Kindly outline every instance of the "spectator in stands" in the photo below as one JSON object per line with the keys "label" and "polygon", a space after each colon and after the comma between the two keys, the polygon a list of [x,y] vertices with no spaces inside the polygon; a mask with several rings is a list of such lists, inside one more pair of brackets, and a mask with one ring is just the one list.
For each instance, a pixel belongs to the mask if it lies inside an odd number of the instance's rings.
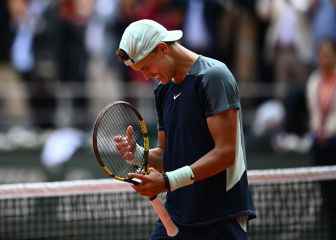
{"label": "spectator in stands", "polygon": [[[320,45],[322,40],[326,38],[330,38],[331,39],[336,40],[336,0],[313,0],[309,11],[311,18],[312,24],[311,22],[312,28],[312,34],[315,46],[315,55],[318,55],[318,48]],[[317,57],[314,59],[318,59]]]}
{"label": "spectator in stands", "polygon": [[268,1],[268,10],[265,10],[265,15],[268,15],[271,20],[270,27],[267,34],[266,51],[269,60],[274,64],[275,84],[275,96],[282,99],[288,94],[288,90],[294,87],[295,88],[304,86],[304,83],[307,78],[308,70],[307,66],[310,62],[312,58],[312,50],[311,32],[305,14],[309,6],[307,1],[282,0],[278,1]]}
{"label": "spectator in stands", "polygon": [[87,130],[89,122],[88,103],[86,90],[88,57],[85,41],[85,34],[87,23],[91,13],[93,4],[93,0],[64,0],[59,2],[58,9],[59,20],[57,30],[56,55],[59,79],[63,86],[64,91],[69,91],[69,95],[72,107],[72,119],[70,119],[70,125],[83,130]]}
{"label": "spectator in stands", "polygon": [[[307,97],[310,119],[311,130],[314,137],[314,142],[312,150],[312,155],[316,165],[336,165],[336,79],[336,44],[334,40],[326,39],[320,42],[318,61],[319,65],[317,70],[311,74],[307,86]],[[330,234],[329,239],[336,239],[336,181],[329,181],[321,183],[321,191],[324,209],[330,223]]]}
{"label": "spectator in stands", "polygon": [[14,68],[25,84],[27,90],[28,100],[31,116],[31,122],[27,127],[38,128],[42,130],[55,127],[54,116],[56,106],[53,85],[55,78],[55,64],[53,52],[52,38],[54,40],[53,31],[53,17],[44,18],[49,12],[49,1],[27,0],[11,0],[7,2],[10,12],[12,25],[15,30],[15,35],[11,50],[11,61]]}
{"label": "spectator in stands", "polygon": [[[10,26],[9,21],[10,23],[10,18],[8,6],[6,1],[1,1],[0,4],[0,64],[3,63],[7,63],[9,59],[10,41],[11,43],[12,34],[10,30]],[[0,118],[2,117],[4,113],[3,108],[4,110],[4,102],[2,98],[0,98]],[[0,131],[2,130],[2,126],[0,126]]]}
{"label": "spectator in stands", "polygon": [[221,33],[219,30],[221,17],[224,11],[224,6],[217,1],[209,0],[211,1],[197,0],[188,0],[186,6],[184,6],[186,10],[183,26],[184,30],[184,38],[183,43],[188,47],[200,53],[200,54],[212,57],[219,57],[221,50],[219,47],[219,37]]}
{"label": "spectator in stands", "polygon": [[88,56],[85,41],[86,26],[92,10],[93,4],[93,0],[62,0],[55,3],[56,25],[53,32],[58,36],[53,41],[55,44],[55,53],[57,77],[61,86],[60,94],[63,97],[58,99],[60,107],[62,107],[62,113],[58,123],[58,130],[50,134],[42,150],[41,159],[41,163],[50,181],[55,180],[63,180],[65,173],[65,164],[79,148],[83,143],[83,130],[88,131],[90,124],[88,95],[86,91],[88,63]]}

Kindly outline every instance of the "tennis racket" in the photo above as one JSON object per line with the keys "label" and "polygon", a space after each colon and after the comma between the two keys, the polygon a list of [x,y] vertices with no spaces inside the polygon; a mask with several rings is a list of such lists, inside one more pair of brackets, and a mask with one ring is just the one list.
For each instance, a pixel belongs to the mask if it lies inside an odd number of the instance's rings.
{"label": "tennis racket", "polygon": [[[139,185],[139,182],[134,179],[128,177],[128,173],[148,173],[148,162],[149,146],[148,129],[146,124],[140,113],[130,103],[122,101],[117,101],[105,107],[98,115],[94,124],[93,135],[93,148],[96,159],[106,174],[117,180]],[[169,214],[163,204],[157,197],[150,198],[150,201],[152,206],[166,229],[167,235],[171,237],[177,235],[178,229],[172,220]],[[123,139],[127,138],[126,133],[128,135],[131,127],[132,137],[134,147],[133,151],[135,155],[130,158],[122,155],[116,143],[116,138]]]}

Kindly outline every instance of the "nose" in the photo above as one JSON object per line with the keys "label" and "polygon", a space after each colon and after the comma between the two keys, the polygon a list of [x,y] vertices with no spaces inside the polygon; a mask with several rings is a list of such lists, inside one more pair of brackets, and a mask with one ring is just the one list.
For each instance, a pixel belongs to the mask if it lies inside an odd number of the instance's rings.
{"label": "nose", "polygon": [[148,70],[144,69],[142,69],[142,73],[145,78],[148,79],[150,76],[150,74]]}
{"label": "nose", "polygon": [[145,78],[146,80],[147,78],[147,80],[151,78],[151,75],[145,72],[143,72],[143,74]]}

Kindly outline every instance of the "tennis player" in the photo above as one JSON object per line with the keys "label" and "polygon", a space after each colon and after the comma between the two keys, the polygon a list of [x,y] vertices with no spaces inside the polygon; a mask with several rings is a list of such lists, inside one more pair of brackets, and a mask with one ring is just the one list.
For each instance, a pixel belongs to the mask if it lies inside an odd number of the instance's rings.
{"label": "tennis player", "polygon": [[[117,54],[123,62],[134,70],[142,72],[146,78],[158,80],[159,84],[154,90],[158,120],[158,147],[151,149],[149,159],[151,168],[148,176],[135,173],[129,176],[141,179],[142,183],[132,187],[143,196],[154,196],[162,192],[168,192],[166,206],[172,218],[179,228],[178,236],[169,239],[161,222],[158,221],[150,239],[155,240],[167,239],[200,240],[208,239],[243,240],[248,238],[246,229],[248,220],[255,217],[255,212],[248,188],[243,131],[242,130],[241,108],[237,83],[233,75],[224,63],[198,54],[186,48],[176,41],[182,38],[183,33],[179,30],[171,31],[154,21],[145,19],[131,23],[125,30],[122,36]],[[141,147],[134,145],[132,127],[128,127],[126,137],[115,139],[118,149],[126,160],[131,161],[137,156],[133,153]]]}

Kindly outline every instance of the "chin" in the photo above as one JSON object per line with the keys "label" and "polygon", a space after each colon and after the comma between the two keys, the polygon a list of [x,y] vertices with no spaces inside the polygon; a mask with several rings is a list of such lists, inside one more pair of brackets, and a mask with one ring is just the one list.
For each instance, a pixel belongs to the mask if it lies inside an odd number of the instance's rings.
{"label": "chin", "polygon": [[158,79],[161,84],[166,84],[166,81],[161,79]]}
{"label": "chin", "polygon": [[171,82],[172,81],[165,78],[163,79],[161,79],[159,80],[161,84],[167,84]]}

